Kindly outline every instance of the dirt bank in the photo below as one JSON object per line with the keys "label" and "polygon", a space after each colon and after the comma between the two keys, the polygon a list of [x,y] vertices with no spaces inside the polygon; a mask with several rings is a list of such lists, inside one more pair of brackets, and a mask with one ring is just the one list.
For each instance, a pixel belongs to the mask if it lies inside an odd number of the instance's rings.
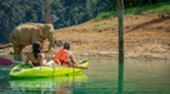
{"label": "dirt bank", "polygon": [[[164,19],[153,14],[142,14],[144,15],[139,15],[131,17],[125,17],[124,20],[124,38],[125,56],[139,57],[140,56],[147,57],[166,58],[170,58],[170,15],[165,15]],[[62,44],[65,40],[71,42],[71,48],[72,52],[76,55],[99,56],[110,56],[117,55],[118,53],[118,27],[117,18],[112,18],[114,19],[102,20],[104,21],[92,20],[87,22],[76,26],[73,26],[69,28],[60,29],[55,31],[58,39]],[[6,48],[0,49],[0,53],[3,53],[8,54],[12,52],[12,48],[10,47]],[[47,54],[53,54],[61,47],[56,47],[58,48],[53,49]],[[32,47],[27,47],[24,51],[24,52],[28,52],[31,48]],[[45,45],[45,49],[47,49],[48,42],[46,42]]]}

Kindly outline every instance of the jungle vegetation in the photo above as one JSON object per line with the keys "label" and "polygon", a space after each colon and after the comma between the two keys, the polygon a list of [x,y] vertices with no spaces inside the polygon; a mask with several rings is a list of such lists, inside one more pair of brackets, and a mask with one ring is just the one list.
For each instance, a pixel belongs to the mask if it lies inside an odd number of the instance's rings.
{"label": "jungle vegetation", "polygon": [[[52,22],[55,28],[56,29],[63,28],[79,24],[95,18],[102,20],[103,19],[112,17],[116,17],[117,14],[116,9],[116,0],[48,0],[49,7],[51,16]],[[44,0],[0,0],[0,44],[7,43],[8,43],[8,37],[10,32],[17,26],[21,24],[30,22],[41,23],[45,23],[45,20],[44,15],[45,17],[44,10],[45,6],[44,5]],[[162,13],[162,11],[167,13],[170,9],[170,0],[124,0],[125,11],[125,15],[135,15],[139,13],[146,12],[144,11],[152,12],[156,11]],[[161,7],[159,8],[157,10],[157,7]]]}

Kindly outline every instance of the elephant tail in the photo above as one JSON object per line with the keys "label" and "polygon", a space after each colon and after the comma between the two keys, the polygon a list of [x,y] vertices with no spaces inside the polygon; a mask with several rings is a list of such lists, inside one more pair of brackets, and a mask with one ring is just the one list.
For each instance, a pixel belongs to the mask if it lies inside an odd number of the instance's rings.
{"label": "elephant tail", "polygon": [[12,47],[12,43],[7,43],[9,44],[0,45],[0,49],[4,49],[7,48]]}

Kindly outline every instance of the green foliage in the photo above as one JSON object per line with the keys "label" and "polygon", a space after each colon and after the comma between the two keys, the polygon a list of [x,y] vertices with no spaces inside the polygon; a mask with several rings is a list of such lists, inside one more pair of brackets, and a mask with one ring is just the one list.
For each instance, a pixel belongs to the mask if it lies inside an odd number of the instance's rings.
{"label": "green foliage", "polygon": [[[124,0],[124,7],[127,8],[131,8],[143,6],[147,4],[158,4],[162,2],[166,2],[167,1],[168,2],[170,0]],[[109,11],[110,10],[115,10],[116,9],[117,1],[118,0],[107,0],[108,2]]]}
{"label": "green foliage", "polygon": [[100,13],[97,17],[98,20],[108,19],[109,18],[116,17],[117,15],[117,13],[115,12],[102,12],[104,13]]}
{"label": "green foliage", "polygon": [[164,2],[162,3],[155,4],[153,5],[149,5],[149,4],[139,7],[132,8],[126,9],[125,8],[125,13],[124,11],[125,15],[134,15],[144,13],[153,13],[157,14],[170,12],[170,2]]}
{"label": "green foliage", "polygon": [[28,0],[2,0],[4,1],[0,1],[0,32],[1,37],[0,38],[0,43],[4,43],[8,42],[8,38],[9,34],[17,25],[28,22],[44,22],[43,13],[42,9],[43,11],[44,9],[42,5],[45,3],[41,0],[30,0],[32,1]]}
{"label": "green foliage", "polygon": [[[154,13],[160,15],[161,15],[165,13],[169,13],[170,11],[170,2],[162,2],[164,3],[152,4],[147,4],[143,6],[132,8],[128,8],[124,10],[124,15],[127,16],[131,16],[143,13]],[[116,17],[117,15],[116,10],[115,12],[111,11],[112,12],[106,12],[100,13],[97,17],[98,20],[108,19],[109,18]]]}
{"label": "green foliage", "polygon": [[107,0],[108,9],[111,10],[116,10],[117,0]]}
{"label": "green foliage", "polygon": [[55,28],[60,28],[67,27],[78,24],[82,23],[93,18],[98,15],[98,14],[102,12],[107,11],[107,2],[104,0],[53,0],[51,4],[50,4],[53,26],[54,24]]}
{"label": "green foliage", "polygon": [[[95,17],[100,20],[105,19],[111,18],[117,16],[116,7],[116,1],[118,0],[47,0],[50,7],[50,12],[52,20],[53,26],[54,24],[55,29],[67,27],[85,22],[86,21],[95,18]],[[31,22],[45,23],[44,12],[44,0],[0,0],[0,43],[7,43],[9,34],[14,28],[20,24]],[[161,14],[168,12],[169,12],[169,8],[170,4],[169,4],[168,0],[124,0],[125,10],[125,15],[133,15],[146,12],[149,12]],[[105,25],[103,24],[98,24],[100,25],[96,25],[96,26]],[[164,1],[168,1],[164,3],[159,3]],[[152,5],[150,4],[154,4],[157,3],[156,5]],[[111,12],[108,11],[113,11]]]}
{"label": "green foliage", "polygon": [[95,27],[103,26],[106,25],[111,24],[113,23],[104,22],[102,23],[94,24]]}
{"label": "green foliage", "polygon": [[[20,24],[31,22],[45,23],[44,13],[44,0],[0,0],[0,36],[0,43],[7,43],[9,34],[14,28]],[[105,0],[47,0],[50,7],[50,12],[52,20],[53,26],[54,24],[55,29],[60,28],[62,28],[78,24],[82,23],[93,18],[100,13],[106,11],[107,9],[107,4]]]}
{"label": "green foliage", "polygon": [[166,13],[170,13],[170,2],[164,2],[166,3],[162,3],[158,4],[152,6],[154,7],[152,7],[145,12],[148,12],[160,14]]}

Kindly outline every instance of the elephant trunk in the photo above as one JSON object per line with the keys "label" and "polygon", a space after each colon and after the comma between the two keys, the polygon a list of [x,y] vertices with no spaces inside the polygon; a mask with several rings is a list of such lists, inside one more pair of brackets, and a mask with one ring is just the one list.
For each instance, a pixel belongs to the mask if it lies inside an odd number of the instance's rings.
{"label": "elephant trunk", "polygon": [[50,33],[49,38],[48,36],[49,43],[48,50],[49,52],[55,43],[55,34],[54,33]]}

